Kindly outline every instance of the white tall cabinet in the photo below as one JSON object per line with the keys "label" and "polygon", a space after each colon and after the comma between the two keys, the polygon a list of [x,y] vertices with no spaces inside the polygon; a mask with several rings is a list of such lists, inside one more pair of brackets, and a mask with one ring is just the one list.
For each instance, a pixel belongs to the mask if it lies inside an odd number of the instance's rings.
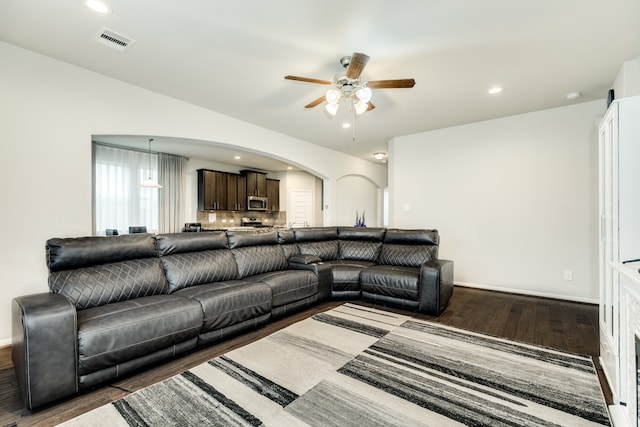
{"label": "white tall cabinet", "polygon": [[[599,127],[599,198],[600,232],[599,254],[600,264],[600,360],[613,394],[614,401],[622,412],[637,408],[636,377],[630,378],[628,366],[636,360],[630,361],[630,321],[638,323],[636,319],[628,319],[628,305],[630,295],[637,294],[640,287],[640,275],[637,271],[640,266],[640,262],[623,264],[621,262],[640,258],[640,97],[631,97],[612,102]],[[622,425],[637,425],[637,415],[626,413],[627,422]],[[634,265],[639,280],[629,280],[629,271]]]}

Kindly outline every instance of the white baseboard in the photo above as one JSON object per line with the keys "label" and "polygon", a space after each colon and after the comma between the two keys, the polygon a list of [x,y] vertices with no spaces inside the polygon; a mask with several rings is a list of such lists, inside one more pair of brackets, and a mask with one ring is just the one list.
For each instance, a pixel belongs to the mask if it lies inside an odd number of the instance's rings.
{"label": "white baseboard", "polygon": [[13,339],[10,338],[6,339],[0,340],[0,349],[1,347],[10,346],[12,344],[12,340]]}
{"label": "white baseboard", "polygon": [[569,295],[551,294],[527,290],[510,288],[500,287],[488,285],[464,282],[455,281],[454,285],[487,290],[532,296],[571,301],[592,304],[597,304],[600,302],[596,299],[584,298]]}

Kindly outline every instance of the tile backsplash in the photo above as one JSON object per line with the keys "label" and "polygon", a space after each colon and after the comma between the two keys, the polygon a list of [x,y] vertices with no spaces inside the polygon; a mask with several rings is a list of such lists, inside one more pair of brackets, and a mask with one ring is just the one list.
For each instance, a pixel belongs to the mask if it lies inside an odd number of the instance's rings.
{"label": "tile backsplash", "polygon": [[265,225],[280,227],[286,226],[286,211],[274,212],[240,211],[213,211],[205,210],[197,212],[197,222],[202,224],[202,228],[224,228],[237,227],[241,226],[241,218],[246,217],[253,218]]}

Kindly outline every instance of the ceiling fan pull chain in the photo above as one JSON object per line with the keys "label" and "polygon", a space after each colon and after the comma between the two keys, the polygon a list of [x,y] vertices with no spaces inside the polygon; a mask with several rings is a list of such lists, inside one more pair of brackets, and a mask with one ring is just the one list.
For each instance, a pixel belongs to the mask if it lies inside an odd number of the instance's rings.
{"label": "ceiling fan pull chain", "polygon": [[355,108],[351,108],[352,114],[352,141],[355,142],[356,138],[356,115]]}

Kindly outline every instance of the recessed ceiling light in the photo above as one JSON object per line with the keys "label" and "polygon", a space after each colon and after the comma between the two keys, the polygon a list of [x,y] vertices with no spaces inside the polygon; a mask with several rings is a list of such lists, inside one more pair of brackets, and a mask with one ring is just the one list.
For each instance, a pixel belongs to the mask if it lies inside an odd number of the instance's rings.
{"label": "recessed ceiling light", "polygon": [[110,7],[106,2],[99,0],[85,0],[85,4],[87,7],[95,12],[103,14],[110,14],[112,11]]}
{"label": "recessed ceiling light", "polygon": [[571,92],[566,94],[566,96],[567,100],[572,101],[579,99],[582,95],[580,91],[574,91],[576,92]]}
{"label": "recessed ceiling light", "polygon": [[238,155],[237,155],[235,156],[234,157],[235,160],[239,160],[242,158]]}
{"label": "recessed ceiling light", "polygon": [[386,156],[386,153],[384,152],[375,152],[374,154],[373,152],[373,157],[377,160],[384,160]]}
{"label": "recessed ceiling light", "polygon": [[289,167],[286,169],[291,170],[294,168],[292,166],[287,166]]}
{"label": "recessed ceiling light", "polygon": [[488,93],[493,95],[501,93],[504,89],[503,87],[497,86],[493,86],[495,87],[491,87],[488,91]]}
{"label": "recessed ceiling light", "polygon": [[344,122],[342,125],[342,127],[346,129],[351,127],[351,123],[347,122]]}

